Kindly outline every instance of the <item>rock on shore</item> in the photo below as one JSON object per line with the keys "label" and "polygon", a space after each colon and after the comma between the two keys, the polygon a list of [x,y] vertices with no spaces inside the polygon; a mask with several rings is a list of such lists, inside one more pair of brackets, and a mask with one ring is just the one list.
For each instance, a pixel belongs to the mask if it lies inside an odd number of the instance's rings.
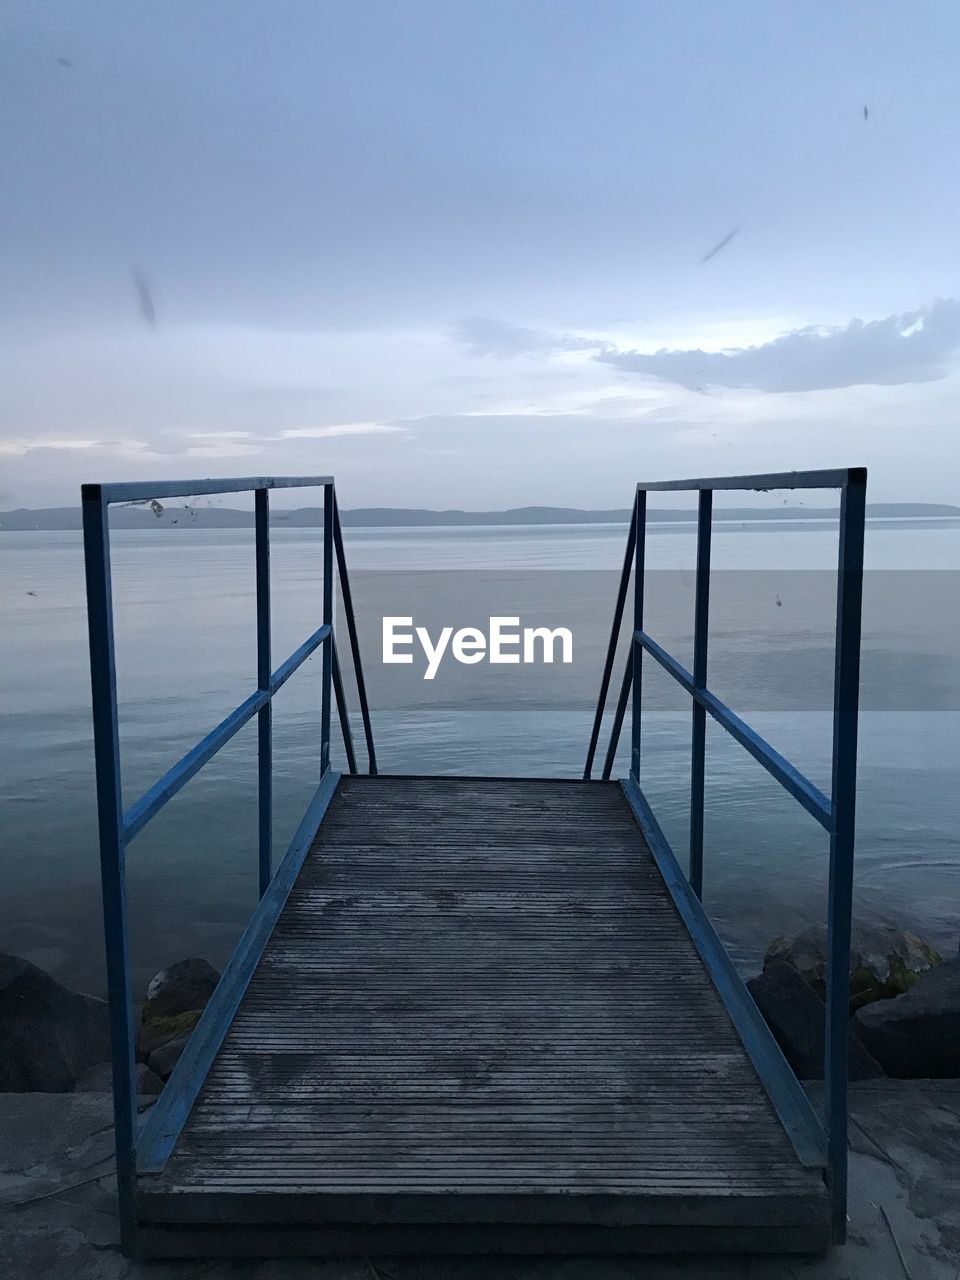
{"label": "rock on shore", "polygon": [[148,985],[137,1038],[137,1058],[164,1081],[169,1077],[219,979],[219,973],[206,960],[194,957],[181,961],[158,973]]}
{"label": "rock on shore", "polygon": [[[934,949],[915,935],[890,928],[855,926],[852,932],[849,997],[851,1037],[849,1047],[850,1079],[859,1080],[885,1074],[903,1079],[960,1078],[960,958],[944,963]],[[763,973],[747,982],[749,990],[790,1065],[801,1080],[822,1078],[825,1030],[824,983],[826,967],[827,929],[817,926],[788,937],[778,938],[766,951]]]}
{"label": "rock on shore", "polygon": [[[28,1092],[109,1091],[112,1087],[110,1060],[111,1050],[107,1001],[71,991],[26,960],[0,952],[0,1092]],[[218,981],[219,974],[205,959],[189,958],[158,973],[148,986],[136,1042],[138,1093],[157,1094],[171,1072]]]}
{"label": "rock on shore", "polygon": [[[825,1024],[825,1004],[816,992],[792,966],[783,961],[774,961],[766,965],[762,973],[746,984],[794,1073],[802,1080],[822,1079],[824,1074]],[[884,1076],[883,1069],[851,1031],[849,1046],[849,1077],[854,1080],[876,1078]]]}
{"label": "rock on shore", "polygon": [[28,961],[0,952],[0,1092],[66,1092],[72,1090],[77,1080],[88,1068],[110,1057],[108,1008],[105,1001],[69,990]]}
{"label": "rock on shore", "polygon": [[904,994],[894,999],[871,1004],[856,1014],[853,1024],[860,1039],[881,1064],[888,1075],[903,1078],[960,1078],[960,959],[954,959],[929,971]]}
{"label": "rock on shore", "polygon": [[[941,962],[940,956],[926,943],[911,933],[882,926],[854,926],[851,939],[850,982],[850,1008],[852,1012],[876,1000],[890,999],[905,993],[922,975]],[[826,926],[816,925],[793,935],[780,937],[771,944],[765,955],[764,966],[776,961],[788,962],[821,997],[825,999],[825,987],[828,941]]]}
{"label": "rock on shore", "polygon": [[160,971],[148,984],[143,1012],[143,1022],[178,1015],[203,1008],[215,989],[220,976],[217,970],[205,960],[200,958],[189,958]]}

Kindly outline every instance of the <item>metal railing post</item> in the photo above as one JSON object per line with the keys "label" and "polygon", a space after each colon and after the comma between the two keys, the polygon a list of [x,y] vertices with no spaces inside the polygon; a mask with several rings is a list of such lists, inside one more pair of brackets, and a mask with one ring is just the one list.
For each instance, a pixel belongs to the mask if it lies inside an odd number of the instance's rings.
{"label": "metal railing post", "polygon": [[358,770],[342,675],[335,638],[332,635],[329,642],[332,649],[332,682],[337,706],[345,752],[347,759],[347,769],[350,774],[357,774]]}
{"label": "metal railing post", "polygon": [[128,1254],[134,1246],[134,1196],[137,1111],[132,1002],[129,972],[124,828],[123,824],[109,539],[108,510],[99,485],[82,486],[82,510],[87,600],[100,857],[111,1043],[115,1145],[122,1248]]}
{"label": "metal railing post", "polygon": [[626,661],[609,741],[601,775],[603,781],[610,779],[615,761],[627,705],[632,687],[633,663],[634,647],[632,643],[628,648]]}
{"label": "metal railing post", "polygon": [[632,674],[633,693],[632,698],[631,775],[639,782],[640,762],[642,706],[642,649],[636,638],[636,633],[643,630],[647,492],[638,488],[635,505],[634,610],[633,629],[631,634]]}
{"label": "metal railing post", "polygon": [[343,542],[338,503],[334,492],[334,539],[344,613],[350,644],[368,760],[368,771],[371,776],[377,775],[376,754],[364,674],[362,666],[356,622]]}
{"label": "metal railing post", "polygon": [[[269,492],[265,487],[255,490],[255,539],[257,630],[257,668],[258,690],[271,691],[271,628]],[[268,699],[258,713],[259,890],[261,898],[268,888],[272,875],[272,700]]]}
{"label": "metal railing post", "polygon": [[[809,1106],[803,1125],[825,1171],[830,1191],[833,1238],[837,1243],[845,1240],[847,1203],[849,980],[853,885],[859,685],[866,481],[865,468],[658,482],[637,486],[633,655],[625,671],[603,774],[609,778],[632,676],[633,712],[631,773],[622,783],[655,855],[675,868],[676,860],[639,785],[641,706],[640,662],[645,649],[693,698],[689,878],[675,870],[707,929],[710,923],[702,914],[705,718],[708,712],[830,835],[825,1060],[825,1122],[822,1126]],[[737,490],[767,491],[778,488],[799,489],[840,488],[840,509],[831,796],[827,796],[707,688],[710,554],[713,492]],[[692,674],[655,641],[643,628],[646,493],[673,490],[698,490],[699,497],[694,659]],[[760,1070],[785,1127],[804,1094],[779,1076],[780,1066],[771,1078]],[[783,1060],[771,1039],[774,1064]],[[744,989],[753,1017],[761,1017]],[[784,1112],[780,1105],[789,1094],[793,1099]],[[604,684],[601,708],[607,692],[608,677]]]}
{"label": "metal railing post", "polygon": [[[324,485],[323,530],[323,571],[322,620],[324,625],[333,626],[333,585],[334,541],[334,488],[332,482]],[[320,755],[320,767],[321,777],[330,765],[330,738],[333,648],[332,630],[322,648],[321,750]]]}
{"label": "metal railing post", "polygon": [[[701,690],[706,688],[708,649],[710,562],[712,525],[712,490],[706,489],[699,493],[693,675],[694,685]],[[698,898],[702,898],[703,866],[704,796],[706,709],[694,699],[692,710],[692,734],[689,856],[689,878],[692,889]]]}
{"label": "metal railing post", "polygon": [[[589,780],[591,776],[605,708],[606,700],[616,654],[632,564],[634,557],[637,523],[637,497],[635,497],[628,528],[628,534],[610,637],[602,675],[599,695],[583,775],[584,780]],[[628,649],[632,654],[632,644]]]}
{"label": "metal railing post", "polygon": [[840,497],[839,545],[833,731],[832,792],[833,822],[830,841],[826,1034],[825,1052],[826,1114],[834,1235],[838,1242],[845,1238],[847,1206],[847,1111],[849,1012],[849,975],[853,882],[860,649],[866,474],[862,469],[851,470]]}
{"label": "metal railing post", "polygon": [[[350,768],[356,766],[333,635],[336,504],[332,477],[271,477],[82,485],[82,506],[100,856],[113,1083],[114,1131],[122,1251],[133,1257],[137,1246],[136,1171],[157,1172],[170,1152],[257,961],[277,903],[284,900],[340,776],[330,769],[330,728],[335,664],[337,669],[337,693]],[[197,743],[124,813],[121,778],[108,513],[111,503],[240,491],[254,491],[257,625],[257,689]],[[261,900],[158,1104],[140,1133],[138,1126],[133,1007],[130,974],[125,869],[126,846],[192,777],[256,715],[258,719],[259,877]],[[323,623],[275,671],[271,671],[269,489],[307,486],[324,488]],[[323,648],[321,707],[321,782],[275,876],[272,872],[272,720],[270,706],[273,696],[319,647]],[[373,741],[348,586],[344,593],[371,764],[375,772]],[[336,552],[347,583],[342,545]]]}

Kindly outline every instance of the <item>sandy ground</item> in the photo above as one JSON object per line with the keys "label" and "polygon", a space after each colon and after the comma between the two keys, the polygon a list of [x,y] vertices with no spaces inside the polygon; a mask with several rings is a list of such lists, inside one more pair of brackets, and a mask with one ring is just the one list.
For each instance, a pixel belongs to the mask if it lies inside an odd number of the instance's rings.
{"label": "sandy ground", "polygon": [[960,1280],[960,1081],[882,1082],[854,1085],[852,1091],[850,1228],[847,1244],[820,1258],[767,1257],[430,1259],[145,1263],[125,1260],[118,1251],[112,1175],[112,1136],[109,1095],[0,1094],[0,1279],[5,1280],[227,1280],[300,1280],[301,1276],[338,1280],[666,1280],[901,1280]]}

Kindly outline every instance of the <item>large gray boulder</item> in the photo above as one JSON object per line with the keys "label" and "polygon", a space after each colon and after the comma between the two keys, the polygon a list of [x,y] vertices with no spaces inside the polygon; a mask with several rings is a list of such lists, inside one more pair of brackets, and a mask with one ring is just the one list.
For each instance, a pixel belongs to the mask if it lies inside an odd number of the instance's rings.
{"label": "large gray boulder", "polygon": [[142,1013],[142,1021],[146,1024],[157,1019],[171,1017],[204,1007],[216,986],[220,976],[217,970],[205,960],[200,958],[190,958],[179,962],[160,972],[151,980],[146,992],[146,999]]}
{"label": "large gray boulder", "polygon": [[[825,1022],[825,1003],[792,966],[782,961],[771,961],[762,973],[746,984],[794,1073],[801,1079],[822,1079],[824,1072]],[[883,1077],[884,1071],[852,1033],[849,1042],[849,1078],[855,1080]]]}
{"label": "large gray boulder", "polygon": [[105,1001],[67,989],[42,970],[18,957],[0,953],[0,1092],[70,1092],[83,1071],[110,1056],[108,1009]]}
{"label": "large gray boulder", "polygon": [[[884,926],[855,926],[852,931],[850,970],[850,1012],[876,1000],[893,998],[906,992],[921,975],[940,963],[940,956],[926,943],[911,933]],[[764,966],[776,961],[787,961],[824,999],[828,941],[826,927],[816,924],[796,934],[777,938],[766,951]]]}
{"label": "large gray boulder", "polygon": [[938,965],[924,975],[904,994],[892,1000],[872,1004],[858,1011],[853,1021],[858,1036],[889,1075],[900,1078],[960,1078],[960,958]]}

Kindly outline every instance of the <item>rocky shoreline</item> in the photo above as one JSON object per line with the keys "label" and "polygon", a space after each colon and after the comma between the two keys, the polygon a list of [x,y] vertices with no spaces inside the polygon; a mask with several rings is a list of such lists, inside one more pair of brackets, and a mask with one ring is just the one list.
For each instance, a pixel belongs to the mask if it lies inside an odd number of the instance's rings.
{"label": "rocky shoreline", "polygon": [[[22,958],[0,953],[0,1092],[95,1092],[112,1090],[108,1005],[103,999],[70,991],[42,970]],[[138,1093],[143,1096],[158,1096],[169,1077],[221,975],[204,959],[189,958],[159,972],[148,985],[140,1012],[136,1043]]]}
{"label": "rocky shoreline", "polygon": [[[932,947],[914,934],[886,927],[855,926],[852,932],[848,1003],[850,1018],[850,1079],[857,1080],[888,1076],[896,1078],[960,1078],[960,957],[945,961]],[[746,984],[790,1065],[801,1080],[823,1078],[827,933],[824,926],[814,926],[794,935],[777,938],[767,949],[762,972]]]}
{"label": "rocky shoreline", "polygon": [[[891,928],[859,926],[853,929],[849,982],[850,1079],[960,1079],[960,957],[945,960],[918,936]],[[107,1002],[68,989],[28,961],[0,952],[0,1092],[109,1092],[111,1079]],[[827,929],[817,926],[774,940],[765,953],[763,970],[746,984],[792,1069],[802,1081],[823,1078]],[[136,1040],[138,1093],[149,1096],[160,1094],[218,982],[220,973],[204,959],[185,958],[156,975],[146,989]]]}

